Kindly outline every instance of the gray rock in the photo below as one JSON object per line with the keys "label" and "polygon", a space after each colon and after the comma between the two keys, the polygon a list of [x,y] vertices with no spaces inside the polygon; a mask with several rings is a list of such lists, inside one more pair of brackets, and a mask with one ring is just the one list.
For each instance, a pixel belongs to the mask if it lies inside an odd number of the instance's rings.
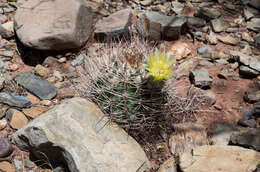
{"label": "gray rock", "polygon": [[258,9],[260,9],[260,0],[250,0],[249,3],[250,5]]}
{"label": "gray rock", "polygon": [[[0,57],[0,70],[4,68],[6,65],[6,64]],[[0,73],[0,75],[1,75],[1,74]]]}
{"label": "gray rock", "polygon": [[201,46],[203,47],[199,47],[197,51],[198,51],[199,54],[204,54],[208,52],[210,48],[207,46]]}
{"label": "gray rock", "polygon": [[254,15],[247,7],[245,8],[244,9],[244,15],[247,21],[248,20],[249,20],[254,17]]}
{"label": "gray rock", "polygon": [[23,169],[23,162],[19,160],[15,159],[14,160],[14,164],[16,168],[18,171],[22,171]]}
{"label": "gray rock", "polygon": [[6,138],[0,138],[0,158],[3,158],[8,156],[13,152],[13,148],[8,139]]}
{"label": "gray rock", "polygon": [[204,27],[206,25],[206,21],[203,19],[196,17],[186,17],[187,19],[187,24],[188,26],[199,27]]}
{"label": "gray rock", "polygon": [[252,91],[248,92],[249,91],[245,92],[244,98],[245,100],[246,101],[250,103],[255,103],[260,101],[260,90],[256,91]]}
{"label": "gray rock", "polygon": [[211,20],[211,24],[213,31],[219,33],[217,32],[222,32],[227,30],[230,26],[229,22],[227,21],[225,21],[221,19],[213,19],[215,20]]}
{"label": "gray rock", "polygon": [[11,7],[7,7],[9,8],[3,8],[4,13],[10,13],[15,11],[15,9]]}
{"label": "gray rock", "polygon": [[154,2],[151,0],[143,0],[139,3],[143,6],[148,6],[152,4]]}
{"label": "gray rock", "polygon": [[247,119],[241,118],[238,122],[238,124],[244,127],[252,127],[252,128],[256,127],[257,124],[255,119]]}
{"label": "gray rock", "polygon": [[238,129],[234,126],[230,124],[226,123],[216,123],[218,124],[213,124],[212,129],[213,127],[213,131],[212,135],[211,140],[214,145],[228,145],[229,143],[230,137],[233,133],[238,131]]}
{"label": "gray rock", "polygon": [[98,38],[102,39],[106,37],[108,38],[115,37],[124,36],[128,36],[129,34],[129,28],[132,24],[132,13],[131,9],[125,9],[116,12],[107,17],[103,19],[98,21],[95,26],[95,34]]}
{"label": "gray rock", "polygon": [[31,151],[36,157],[40,158],[43,152],[50,160],[54,160],[54,162],[61,161],[66,164],[71,172],[113,172],[117,171],[124,172],[134,172],[132,171],[143,172],[149,169],[150,164],[144,152],[138,143],[122,129],[113,123],[110,123],[108,119],[95,104],[81,98],[73,98],[55,107],[49,111],[36,118],[23,128],[19,130],[12,135],[12,142],[16,144],[19,148]]}
{"label": "gray rock", "polygon": [[144,14],[140,15],[137,21],[137,29],[140,34],[145,37],[148,37],[152,39],[159,40],[162,38],[174,40],[178,39],[181,33],[182,29],[184,25],[187,21],[187,17],[181,17],[169,16],[163,15],[157,12],[151,11],[146,11]]}
{"label": "gray rock", "polygon": [[196,13],[195,16],[198,17],[205,18],[203,19],[209,20],[219,18],[221,15],[220,11],[216,9],[212,8],[202,7],[200,7]]}
{"label": "gray rock", "polygon": [[84,60],[86,57],[86,55],[84,54],[80,54],[80,55],[75,58],[77,59],[74,59],[71,63],[71,65],[75,67],[75,66],[79,66],[79,65],[83,64]]}
{"label": "gray rock", "polygon": [[46,67],[52,67],[55,63],[57,60],[56,58],[52,56],[49,56],[44,59],[46,60],[44,60],[42,65]]}
{"label": "gray rock", "polygon": [[0,34],[4,39],[8,39],[14,36],[14,34],[10,32],[8,32],[0,23]]}
{"label": "gray rock", "polygon": [[203,68],[202,68],[198,70],[194,70],[190,72],[190,78],[192,83],[197,87],[202,88],[206,88],[210,87],[213,81],[211,77],[210,78],[209,73],[207,69]]}
{"label": "gray rock", "polygon": [[250,77],[254,77],[260,74],[257,70],[250,68],[251,67],[241,65],[239,68],[239,74],[245,76]]}
{"label": "gray rock", "polygon": [[225,67],[222,69],[221,70],[218,74],[218,77],[222,78],[227,79],[230,77],[234,76],[235,74],[233,73],[235,73],[233,69],[229,66],[228,66],[226,67]]}
{"label": "gray rock", "polygon": [[173,5],[172,10],[173,11],[178,15],[182,15],[181,14],[185,6],[184,4],[177,1],[172,1],[172,7]]}
{"label": "gray rock", "polygon": [[248,23],[247,21],[247,29],[257,32],[260,32],[260,18],[255,18],[251,19]]}
{"label": "gray rock", "polygon": [[87,6],[83,0],[67,0],[65,4],[63,0],[56,0],[40,1],[28,0],[21,4],[17,10],[14,18],[16,35],[25,46],[41,50],[63,50],[67,49],[80,48],[88,39],[91,33],[92,21],[92,13],[91,8]]}
{"label": "gray rock", "polygon": [[15,77],[15,81],[19,84],[38,97],[43,100],[49,100],[55,97],[57,93],[56,88],[53,84],[50,83],[46,80],[44,80],[39,77],[34,75],[27,72],[22,72]]}
{"label": "gray rock", "polygon": [[231,50],[226,53],[232,56],[232,57],[236,57],[238,61],[243,65],[241,67],[240,65],[240,69],[242,73],[243,74],[254,75],[258,75],[260,71],[260,59],[259,57],[255,57],[244,54],[238,51],[231,51]]}
{"label": "gray rock", "polygon": [[223,65],[229,64],[229,62],[225,59],[218,59],[217,58],[216,63]]}
{"label": "gray rock", "polygon": [[238,132],[233,134],[230,139],[231,144],[242,146],[246,148],[255,149],[253,150],[260,151],[260,128],[255,128],[253,129],[248,129],[244,131]]}
{"label": "gray rock", "polygon": [[259,50],[260,48],[260,33],[254,36],[254,41],[256,45],[258,48]]}
{"label": "gray rock", "polygon": [[6,104],[10,106],[23,108],[26,107],[30,106],[31,104],[30,99],[26,98],[26,97],[15,94],[14,93],[0,92],[0,103]]}

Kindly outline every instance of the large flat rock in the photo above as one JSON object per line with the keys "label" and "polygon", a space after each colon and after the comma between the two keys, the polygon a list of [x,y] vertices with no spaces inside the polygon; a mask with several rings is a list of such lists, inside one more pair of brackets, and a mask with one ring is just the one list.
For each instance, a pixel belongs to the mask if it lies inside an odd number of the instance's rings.
{"label": "large flat rock", "polygon": [[97,106],[93,103],[81,98],[73,98],[55,107],[49,111],[36,118],[23,128],[14,133],[11,140],[20,148],[32,151],[36,156],[40,156],[39,152],[44,153],[50,160],[66,162],[71,172],[143,172],[149,168],[150,164],[144,152],[138,143],[122,129],[113,123],[108,123],[108,120]]}
{"label": "large flat rock", "polygon": [[86,41],[89,37],[91,31],[92,21],[92,14],[91,9],[85,4],[83,0],[66,0],[66,4],[63,0],[47,0],[43,1],[35,0],[28,0],[21,4],[16,12],[14,19],[15,23],[15,30],[18,37],[23,44],[28,47],[41,50],[62,50],[67,49],[80,48]]}
{"label": "large flat rock", "polygon": [[182,172],[221,172],[251,172],[255,170],[260,162],[260,153],[255,151],[243,148],[236,146],[201,146],[194,149],[192,153],[186,153],[181,155],[180,160],[180,167]]}

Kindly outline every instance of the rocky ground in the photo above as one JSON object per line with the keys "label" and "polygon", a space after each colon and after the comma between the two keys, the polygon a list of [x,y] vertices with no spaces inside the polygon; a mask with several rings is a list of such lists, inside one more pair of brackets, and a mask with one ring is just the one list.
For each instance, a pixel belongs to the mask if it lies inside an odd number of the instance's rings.
{"label": "rocky ground", "polygon": [[[107,1],[99,0],[86,1],[87,6],[76,0],[38,0],[1,0],[0,5],[0,150],[0,171],[12,172],[65,171],[82,172],[91,171],[154,172],[187,172],[232,171],[237,172],[260,171],[260,24],[260,0],[219,1],[203,0],[174,1],[160,0],[111,0]],[[208,106],[187,117],[184,121],[175,122],[169,131],[143,136],[130,136],[122,129],[114,125],[103,127],[108,120],[96,105],[80,97],[72,86],[80,82],[80,73],[84,68],[85,58],[94,57],[103,41],[113,38],[127,37],[134,32],[155,44],[161,50],[167,51],[176,61],[174,72],[180,86],[179,92],[184,98],[191,87],[205,96],[210,102]]]}

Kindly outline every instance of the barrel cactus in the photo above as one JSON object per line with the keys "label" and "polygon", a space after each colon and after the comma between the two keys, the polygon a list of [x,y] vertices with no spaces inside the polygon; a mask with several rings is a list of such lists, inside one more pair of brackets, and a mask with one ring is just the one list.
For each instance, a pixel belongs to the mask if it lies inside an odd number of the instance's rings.
{"label": "barrel cactus", "polygon": [[85,68],[81,74],[81,81],[77,88],[83,96],[95,102],[112,121],[117,123],[123,128],[127,130],[146,129],[144,130],[151,129],[158,126],[158,122],[164,118],[161,115],[161,109],[164,103],[164,97],[161,91],[162,87],[158,87],[162,80],[168,80],[172,75],[171,69],[173,63],[165,53],[160,54],[157,49],[154,53],[154,49],[144,40],[135,37],[129,42],[121,42],[105,44],[101,45],[95,57],[88,57],[85,61]]}

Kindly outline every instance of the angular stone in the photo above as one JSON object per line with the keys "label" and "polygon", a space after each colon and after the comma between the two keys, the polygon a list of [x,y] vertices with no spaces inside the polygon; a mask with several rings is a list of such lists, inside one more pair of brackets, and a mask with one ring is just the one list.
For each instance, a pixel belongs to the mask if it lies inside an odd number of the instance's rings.
{"label": "angular stone", "polygon": [[162,164],[157,172],[177,172],[176,162],[172,156],[171,158],[167,160],[167,161]]}
{"label": "angular stone", "polygon": [[3,103],[9,105],[9,106],[18,107],[22,108],[27,107],[31,105],[30,99],[26,98],[26,97],[15,94],[14,93],[0,92],[0,103]]}
{"label": "angular stone", "polygon": [[32,107],[28,109],[23,109],[23,113],[27,116],[32,117],[30,118],[35,118],[39,116],[48,110],[48,108],[40,106],[35,106],[33,107]]}
{"label": "angular stone", "polygon": [[248,20],[249,20],[254,17],[254,14],[249,10],[247,9],[249,8],[244,8],[244,15],[247,21]]}
{"label": "angular stone", "polygon": [[260,0],[250,0],[249,3],[250,5],[260,10]]}
{"label": "angular stone", "polygon": [[196,12],[195,16],[198,17],[205,18],[203,19],[209,20],[217,18],[221,16],[221,14],[219,10],[212,8],[202,7],[201,6],[197,12]]}
{"label": "angular stone", "polygon": [[214,146],[203,146],[195,148],[192,153],[186,153],[180,156],[180,165],[181,171],[186,172],[215,172],[219,171],[224,172],[239,172],[254,171],[257,167],[260,162],[260,153],[252,150],[246,149],[236,146]]}
{"label": "angular stone", "polygon": [[254,69],[250,68],[251,67],[241,65],[239,68],[239,74],[245,76],[250,77],[254,77],[260,74],[259,72]]}
{"label": "angular stone", "polygon": [[36,74],[42,77],[47,77],[49,75],[50,71],[49,69],[39,64],[37,66],[36,64],[35,70],[35,74]]}
{"label": "angular stone", "polygon": [[259,50],[260,48],[260,33],[254,36],[254,41],[256,45],[258,48]]}
{"label": "angular stone", "polygon": [[34,94],[41,99],[45,100],[45,99],[49,100],[55,97],[57,93],[56,88],[53,84],[50,83],[46,80],[44,80],[39,77],[34,75],[27,72],[21,72],[23,73],[19,73],[15,78],[15,81],[22,86],[32,93]]}
{"label": "angular stone", "polygon": [[172,56],[178,60],[180,60],[187,57],[191,52],[191,50],[189,48],[188,44],[187,44],[183,42],[177,41],[179,42],[175,42],[170,48],[170,52]]}
{"label": "angular stone", "polygon": [[41,1],[29,0],[21,4],[17,10],[14,18],[15,24],[15,30],[18,37],[23,44],[28,47],[41,50],[63,50],[68,49],[79,48],[86,42],[89,37],[91,32],[92,22],[92,15],[91,8],[87,7],[83,0],[66,0],[65,4],[63,0],[55,0]]}
{"label": "angular stone", "polygon": [[184,4],[177,1],[172,1],[172,4],[173,8],[172,9],[177,15],[181,15],[182,12],[185,6]]}
{"label": "angular stone", "polygon": [[209,43],[213,45],[216,45],[218,42],[216,35],[214,32],[210,31],[210,32],[207,36],[206,34],[206,39],[208,42]]}
{"label": "angular stone", "polygon": [[174,125],[174,128],[175,132],[171,137],[170,135],[169,144],[170,148],[173,155],[179,155],[185,152],[189,152],[195,147],[204,145],[208,144],[208,142],[206,130],[203,126],[199,124],[187,123],[180,123],[182,124],[178,124]]}
{"label": "angular stone", "polygon": [[0,33],[1,37],[5,38],[3,39],[8,39],[12,37],[13,35],[14,37],[14,34],[5,29],[0,23]]}
{"label": "angular stone", "polygon": [[260,18],[255,18],[251,19],[248,23],[247,21],[247,29],[257,32],[260,32]]}
{"label": "angular stone", "polygon": [[25,126],[28,122],[28,120],[23,113],[15,109],[9,109],[6,113],[7,118],[11,127],[15,129],[19,129]]}
{"label": "angular stone", "polygon": [[217,124],[212,124],[214,125],[210,128],[213,128],[213,131],[211,139],[212,143],[212,144],[217,145],[228,145],[230,140],[230,137],[233,133],[238,131],[238,129],[234,126],[230,124],[226,123],[215,123]]}
{"label": "angular stone", "polygon": [[188,26],[199,27],[204,27],[206,25],[206,21],[203,19],[196,17],[189,17],[188,15],[187,20],[187,24]]}
{"label": "angular stone", "polygon": [[187,17],[181,17],[169,16],[163,15],[157,12],[151,11],[146,11],[144,14],[140,15],[138,20],[137,21],[137,29],[140,34],[145,37],[149,37],[152,39],[159,40],[162,38],[174,40],[178,39],[181,33],[182,29],[182,28],[187,21]]}
{"label": "angular stone", "polygon": [[203,68],[200,68],[202,69],[191,71],[190,74],[190,78],[192,83],[197,87],[204,88],[209,88],[213,81],[211,77],[210,78],[209,73],[207,69]]}
{"label": "angular stone", "polygon": [[75,67],[75,66],[79,66],[79,65],[83,64],[84,60],[86,57],[86,55],[84,54],[80,54],[80,55],[75,58],[77,59],[74,59],[71,63],[71,65]]}
{"label": "angular stone", "polygon": [[231,144],[235,145],[244,146],[242,147],[253,149],[257,151],[260,151],[260,128],[255,128],[251,129],[248,129],[244,131],[238,132],[233,134],[230,139]]}
{"label": "angular stone", "polygon": [[111,37],[128,36],[129,34],[129,28],[132,24],[132,13],[131,9],[125,9],[116,12],[107,17],[103,19],[98,21],[95,26],[95,34],[98,38]]}
{"label": "angular stone", "polygon": [[245,101],[249,102],[250,103],[255,103],[260,101],[260,90],[257,91],[247,92],[246,92],[244,96]]}
{"label": "angular stone", "polygon": [[29,150],[40,158],[43,152],[50,160],[59,161],[63,161],[63,163],[67,164],[70,171],[89,172],[95,171],[96,172],[131,172],[135,171],[142,172],[149,169],[150,164],[144,152],[138,143],[122,129],[117,126],[116,124],[108,122],[109,121],[95,104],[81,98],[73,98],[57,106],[30,122],[29,124],[12,135],[12,140],[19,148]]}
{"label": "angular stone", "polygon": [[236,45],[240,42],[238,40],[233,37],[229,35],[225,36],[218,35],[217,37],[218,39],[219,40],[224,43],[230,45]]}
{"label": "angular stone", "polygon": [[189,76],[189,74],[190,70],[191,70],[198,64],[198,60],[195,58],[190,58],[192,59],[187,59],[189,60],[185,61],[179,65],[176,71],[176,78],[181,78],[183,76]]}
{"label": "angular stone", "polygon": [[244,32],[242,32],[241,37],[242,35],[242,39],[246,41],[251,43],[255,41],[254,40],[249,34],[250,33]]}
{"label": "angular stone", "polygon": [[0,138],[0,158],[3,158],[8,156],[12,153],[13,149],[12,145],[10,144],[8,139],[6,138]]}
{"label": "angular stone", "polygon": [[230,51],[232,50],[228,51],[228,54],[239,59],[236,59],[242,64],[245,66],[246,66],[258,72],[260,72],[260,59],[259,57],[255,57],[244,54],[238,51]]}
{"label": "angular stone", "polygon": [[218,73],[218,77],[222,78],[227,79],[230,77],[234,76],[235,74],[234,70],[229,66],[222,68],[220,72]]}
{"label": "angular stone", "polygon": [[225,30],[230,27],[230,26],[229,22],[225,21],[221,19],[213,19],[215,20],[211,20],[211,24],[213,31],[218,33],[219,32],[227,31]]}

